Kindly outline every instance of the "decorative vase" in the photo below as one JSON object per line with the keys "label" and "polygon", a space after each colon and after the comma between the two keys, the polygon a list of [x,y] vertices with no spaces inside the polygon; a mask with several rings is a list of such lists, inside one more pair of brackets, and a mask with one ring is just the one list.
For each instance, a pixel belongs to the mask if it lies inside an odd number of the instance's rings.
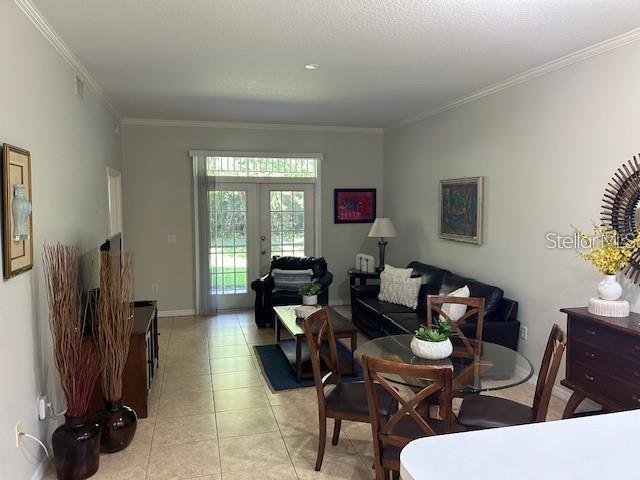
{"label": "decorative vase", "polygon": [[52,435],[52,442],[57,478],[61,480],[81,480],[93,476],[97,471],[99,466],[100,446],[100,426],[94,421],[90,421],[86,415],[82,417],[71,417],[65,416],[65,423],[59,426]]}
{"label": "decorative vase", "polygon": [[599,283],[597,289],[598,297],[603,300],[614,301],[619,299],[622,293],[622,289],[621,285],[617,281],[617,275],[606,275],[604,279]]}
{"label": "decorative vase", "polygon": [[96,421],[100,425],[101,433],[101,437],[100,450],[104,453],[114,453],[123,450],[129,446],[135,434],[137,427],[137,413],[131,408],[124,405],[121,400],[112,402],[105,401],[105,407],[96,414]]}
{"label": "decorative vase", "polygon": [[13,221],[14,225],[13,234],[14,240],[18,241],[29,237],[29,232],[28,230],[27,221],[32,209],[30,202],[25,196],[25,186],[22,184],[14,184],[14,195],[11,206]]}
{"label": "decorative vase", "polygon": [[410,343],[410,347],[414,355],[421,358],[431,360],[440,360],[449,357],[453,352],[453,346],[449,338],[440,342],[432,342],[421,340],[414,336]]}
{"label": "decorative vase", "polygon": [[317,305],[318,296],[316,295],[308,295],[310,296],[304,295],[303,298],[303,305]]}

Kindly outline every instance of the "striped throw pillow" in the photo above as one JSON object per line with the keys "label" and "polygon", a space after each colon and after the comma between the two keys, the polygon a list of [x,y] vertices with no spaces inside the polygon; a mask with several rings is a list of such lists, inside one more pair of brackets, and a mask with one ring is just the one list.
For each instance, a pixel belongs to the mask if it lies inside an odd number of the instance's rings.
{"label": "striped throw pillow", "polygon": [[306,284],[311,283],[313,272],[311,269],[303,270],[292,270],[272,269],[272,276],[274,280],[274,289],[276,290],[297,291],[302,286]]}

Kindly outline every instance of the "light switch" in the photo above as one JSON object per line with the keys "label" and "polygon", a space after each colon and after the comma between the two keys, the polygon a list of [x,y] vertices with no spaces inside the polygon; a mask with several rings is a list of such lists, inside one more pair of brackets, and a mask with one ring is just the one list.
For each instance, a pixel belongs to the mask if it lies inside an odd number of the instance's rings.
{"label": "light switch", "polygon": [[176,244],[177,242],[177,236],[174,234],[169,234],[168,237],[168,243],[171,244]]}

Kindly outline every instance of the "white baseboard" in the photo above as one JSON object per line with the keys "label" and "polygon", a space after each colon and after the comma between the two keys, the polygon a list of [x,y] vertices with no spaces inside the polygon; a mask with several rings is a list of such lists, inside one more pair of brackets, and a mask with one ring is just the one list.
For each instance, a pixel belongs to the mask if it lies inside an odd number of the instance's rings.
{"label": "white baseboard", "polygon": [[38,467],[31,477],[31,480],[41,480],[43,479],[47,469],[48,465],[48,461],[42,461],[38,466]]}
{"label": "white baseboard", "polygon": [[191,316],[195,315],[195,310],[193,309],[182,309],[180,310],[159,310],[158,313],[158,317],[172,317]]}

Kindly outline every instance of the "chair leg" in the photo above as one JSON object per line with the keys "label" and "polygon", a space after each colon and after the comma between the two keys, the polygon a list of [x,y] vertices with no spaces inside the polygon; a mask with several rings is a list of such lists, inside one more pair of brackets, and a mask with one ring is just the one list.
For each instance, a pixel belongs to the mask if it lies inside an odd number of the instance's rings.
{"label": "chair leg", "polygon": [[326,433],[327,427],[326,422],[326,418],[324,415],[319,418],[319,436],[318,453],[315,468],[316,471],[320,471],[322,464],[325,449],[326,439]]}
{"label": "chair leg", "polygon": [[400,480],[400,472],[395,470],[392,470],[392,479],[395,480]]}
{"label": "chair leg", "polygon": [[332,445],[335,445],[334,446],[338,444],[341,426],[341,420],[336,418],[334,423],[334,427],[332,441]]}

